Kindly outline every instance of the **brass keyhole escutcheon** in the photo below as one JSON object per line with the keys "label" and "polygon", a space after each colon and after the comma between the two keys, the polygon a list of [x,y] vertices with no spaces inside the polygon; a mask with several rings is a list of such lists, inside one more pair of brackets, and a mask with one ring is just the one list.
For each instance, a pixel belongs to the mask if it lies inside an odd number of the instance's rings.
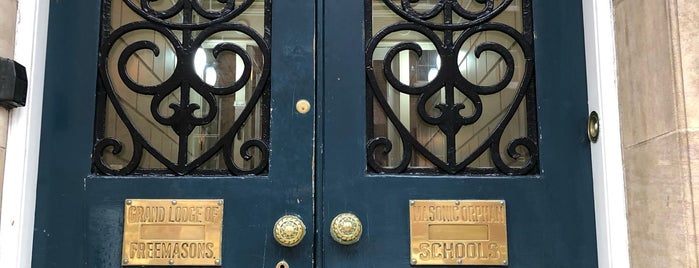
{"label": "brass keyhole escutcheon", "polygon": [[362,226],[361,222],[357,216],[351,213],[342,213],[337,216],[332,220],[331,225],[331,235],[333,240],[343,245],[350,245],[355,243],[359,241],[361,237],[362,231]]}
{"label": "brass keyhole escutcheon", "polygon": [[300,99],[296,104],[296,110],[301,114],[305,114],[309,112],[311,108],[311,105],[309,101],[304,99]]}
{"label": "brass keyhole escutcheon", "polygon": [[289,264],[286,261],[282,260],[277,263],[276,268],[290,268]]}
{"label": "brass keyhole escutcheon", "polygon": [[590,140],[590,141],[594,143],[598,141],[599,136],[600,132],[600,124],[599,120],[600,120],[598,113],[596,111],[592,111],[590,115],[589,114],[588,127],[588,136]]}
{"label": "brass keyhole escutcheon", "polygon": [[281,245],[287,247],[293,247],[299,244],[302,240],[306,233],[306,227],[302,220],[298,216],[292,215],[286,215],[282,217],[275,223],[273,232],[276,241]]}

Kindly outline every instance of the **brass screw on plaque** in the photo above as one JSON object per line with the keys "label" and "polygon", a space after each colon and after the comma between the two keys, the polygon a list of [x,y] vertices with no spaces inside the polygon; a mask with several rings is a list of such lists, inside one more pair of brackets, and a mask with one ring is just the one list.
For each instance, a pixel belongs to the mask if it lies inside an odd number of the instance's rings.
{"label": "brass screw on plaque", "polygon": [[457,259],[457,264],[462,264],[463,260],[461,259]]}
{"label": "brass screw on plaque", "polygon": [[455,206],[456,204],[458,206],[460,203],[459,199],[458,201],[457,199],[455,202]]}
{"label": "brass screw on plaque", "polygon": [[416,265],[417,264],[417,260],[415,259],[411,259],[410,262],[411,265]]}
{"label": "brass screw on plaque", "polygon": [[174,263],[174,259],[171,259],[167,262],[171,265],[174,265],[175,261]]}
{"label": "brass screw on plaque", "polygon": [[508,260],[503,260],[503,264],[506,265],[508,264]]}
{"label": "brass screw on plaque", "polygon": [[177,200],[172,200],[172,204],[175,205],[177,204]]}
{"label": "brass screw on plaque", "polygon": [[126,200],[126,204],[129,205],[133,204],[132,203],[132,201],[130,200]]}
{"label": "brass screw on plaque", "polygon": [[215,262],[216,265],[220,265],[221,264],[221,260],[220,259],[216,259]]}
{"label": "brass screw on plaque", "polygon": [[128,259],[124,259],[122,262],[124,263],[122,264],[128,264],[129,262],[129,260]]}

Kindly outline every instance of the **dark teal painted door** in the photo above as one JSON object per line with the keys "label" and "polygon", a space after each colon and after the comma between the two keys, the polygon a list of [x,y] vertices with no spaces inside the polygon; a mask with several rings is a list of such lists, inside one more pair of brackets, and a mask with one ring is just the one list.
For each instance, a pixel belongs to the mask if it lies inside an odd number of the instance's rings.
{"label": "dark teal painted door", "polygon": [[[319,102],[323,104],[321,133],[322,155],[318,176],[323,179],[318,193],[321,236],[318,240],[321,251],[318,262],[324,267],[410,267],[412,250],[410,246],[409,200],[504,200],[507,205],[508,267],[597,267],[597,259],[589,142],[586,133],[587,106],[581,1],[532,0],[533,30],[526,25],[528,4],[518,1],[503,1],[509,8],[501,9],[502,1],[458,1],[462,6],[484,4],[470,13],[459,10],[453,1],[394,1],[390,11],[383,7],[391,1],[372,1],[373,11],[367,11],[363,1],[326,1],[324,8]],[[529,95],[517,106],[534,108],[538,122],[520,140],[535,140],[538,145],[530,147],[515,137],[505,141],[507,130],[501,133],[496,123],[489,134],[463,155],[457,149],[463,131],[479,123],[468,120],[488,120],[488,106],[499,105],[489,99],[498,87],[504,94],[511,86],[497,86],[503,79],[516,88],[536,91],[536,106]],[[469,68],[479,70],[479,63],[471,64],[470,52],[487,59],[489,51],[505,59],[509,53],[513,61],[500,64],[526,69],[531,63],[515,58],[535,54],[535,82],[533,87],[521,86],[527,75],[500,76],[483,87],[458,81],[458,75],[473,81]],[[364,231],[358,243],[346,247],[335,242],[328,233],[332,218],[343,212],[355,213],[362,222]],[[417,251],[424,257],[447,259],[462,258],[465,263],[471,254],[446,250],[444,244]],[[521,157],[522,150],[508,156],[510,140],[519,147],[528,147],[529,155],[538,153],[538,162],[510,165],[497,162],[510,157]],[[523,13],[524,27],[515,23],[504,28],[502,16],[518,8]],[[488,31],[504,33],[512,38],[501,49],[496,46],[501,39],[477,39]],[[414,42],[404,39],[411,31],[420,33]],[[429,130],[427,139],[421,139],[424,124]],[[510,98],[504,106],[507,111],[513,104]],[[527,38],[533,41],[533,50],[526,45]],[[518,114],[514,111],[510,125],[515,123]],[[475,51],[461,53],[475,44]],[[420,68],[431,69],[420,76]],[[500,12],[500,18],[491,17],[494,12]],[[471,16],[474,24],[462,18]],[[507,115],[503,115],[498,121],[507,121]],[[422,104],[424,111],[415,111]],[[481,259],[489,254],[478,253]],[[435,144],[438,137],[444,142]],[[412,113],[404,113],[407,106]]]}
{"label": "dark teal painted door", "polygon": [[[252,41],[239,46],[238,55],[247,53],[242,73],[254,78],[254,64],[271,65],[270,87],[257,86],[273,99],[267,103],[271,112],[267,142],[263,133],[260,139],[267,143],[269,158],[266,170],[261,172],[231,171],[235,166],[224,171],[241,175],[207,174],[187,171],[189,165],[197,160],[185,157],[168,157],[166,153],[159,154],[169,166],[153,172],[146,171],[148,161],[154,163],[154,153],[144,148],[139,168],[127,175],[109,175],[104,173],[128,173],[129,164],[107,166],[115,170],[101,172],[90,162],[97,155],[99,161],[108,162],[113,147],[102,150],[94,150],[99,134],[94,134],[101,124],[109,124],[109,115],[102,119],[93,112],[100,102],[108,102],[107,108],[119,104],[127,114],[134,127],[144,127],[134,120],[134,114],[144,114],[152,123],[156,116],[149,112],[150,98],[144,102],[121,94],[119,103],[111,95],[117,91],[106,89],[96,96],[97,65],[107,52],[99,47],[101,34],[104,41],[129,42],[133,36],[114,38],[119,33],[147,23],[145,17],[155,20],[149,27],[158,30],[172,42],[167,45],[152,39],[138,39],[136,44],[157,44],[161,57],[176,54],[178,62],[185,62],[165,84],[176,80],[181,91],[189,87],[191,97],[188,105],[177,92],[164,106],[171,104],[191,107],[197,98],[217,95],[207,95],[201,84],[197,87],[191,73],[187,79],[196,48],[186,35],[201,36],[221,29],[208,27],[196,28],[196,32],[162,30],[168,22],[158,21],[158,15],[139,17],[137,12],[129,12],[131,17],[114,15],[127,12],[126,1],[103,1],[111,4],[112,29],[101,28],[100,1],[51,1],[43,120],[33,259],[33,267],[121,267],[125,201],[131,199],[224,199],[222,255],[205,257],[213,264],[220,257],[224,267],[275,267],[279,261],[285,260],[293,267],[313,267],[313,145],[314,118],[312,113],[300,114],[293,109],[297,99],[314,99],[314,20],[315,4],[311,1],[275,1],[273,8],[265,13],[264,1],[235,1],[235,5],[223,7],[223,15],[204,10],[192,10],[192,2],[202,3],[207,1],[185,1],[184,13],[200,13],[212,17],[235,16],[238,11],[247,8],[259,17],[274,14],[265,21],[274,31],[272,44],[266,56],[263,40],[251,49]],[[290,249],[277,244],[272,232],[276,220],[287,214],[299,216],[305,223],[308,233],[298,246]],[[140,128],[139,133],[146,137],[159,129],[170,134],[162,138],[146,139],[155,151],[162,152],[164,147],[156,147],[160,140],[179,144],[166,138],[177,137],[185,128],[163,124],[161,128]],[[232,156],[243,160],[245,153],[265,149],[253,141],[250,150],[233,148]],[[213,23],[213,27],[242,32],[247,28],[234,24]],[[239,132],[229,136],[234,144],[254,140]],[[253,33],[249,29],[247,35],[270,41],[264,30]],[[119,138],[125,148],[139,141],[128,136]],[[183,258],[191,258],[181,248],[179,257],[170,251],[176,265]],[[141,51],[146,53],[132,55],[130,61],[142,60],[155,52]],[[114,18],[141,22],[137,24],[115,25]],[[112,76],[110,80],[99,79],[99,83],[112,82],[115,89],[118,85],[118,76]],[[142,82],[141,72],[136,75],[128,70],[129,78]],[[129,105],[137,106],[143,102],[146,108],[133,112]],[[194,152],[191,144],[184,147],[187,156]],[[170,1],[150,1],[156,10],[161,3]],[[166,256],[147,249],[146,255]],[[221,54],[231,53],[231,49],[223,47]],[[143,166],[147,175],[136,175]],[[138,6],[149,1],[130,1]],[[157,94],[139,94],[155,99]],[[238,108],[232,100],[227,107]],[[178,15],[169,21],[183,20]],[[105,130],[102,136],[109,137],[109,130]],[[191,21],[183,23],[193,25],[199,22]],[[213,6],[221,1],[208,1]],[[226,102],[222,100],[217,104],[223,107]],[[194,143],[203,147],[207,143]],[[239,163],[241,169],[249,167]],[[174,173],[187,173],[179,177]]]}
{"label": "dark teal painted door", "polygon": [[[263,175],[220,176],[194,175],[174,167],[176,175],[127,175],[109,176],[93,170],[95,127],[102,120],[92,112],[101,100],[95,93],[96,66],[99,61],[100,2],[52,1],[51,8],[33,262],[33,267],[120,267],[124,205],[125,199],[225,199],[222,267],[273,267],[283,259],[292,267],[411,267],[409,200],[504,200],[507,204],[508,267],[596,267],[597,263],[589,144],[585,133],[587,112],[581,6],[579,1],[532,1],[531,10],[526,1],[401,1],[370,1],[273,1],[270,23],[270,41],[269,162]],[[288,248],[278,245],[271,231],[276,220],[286,214],[298,215],[305,223],[309,233],[297,247]],[[362,222],[364,231],[358,243],[341,246],[330,237],[330,221],[341,212],[355,213]],[[492,127],[478,127],[485,136],[471,145],[462,141],[464,129],[478,125],[478,119],[487,117],[488,96],[499,96],[510,85],[524,93],[519,101],[516,93],[501,103]],[[470,84],[450,82],[457,71],[470,81],[468,70],[480,70],[477,54],[501,59],[486,64],[486,74],[497,68],[503,69],[497,80]],[[457,41],[461,37],[499,29],[514,40],[502,51],[495,38],[479,49],[476,40]],[[401,23],[403,32],[420,32],[417,41],[408,39],[409,33],[379,44],[380,28]],[[481,26],[494,19],[488,15],[516,10],[521,22],[507,27]],[[522,136],[500,142],[508,131],[496,122],[519,120]],[[303,115],[295,110],[297,100],[310,99],[311,112]],[[443,137],[441,143],[424,144],[419,137],[424,134]],[[476,21],[470,28],[464,26],[451,32],[438,24],[465,24]],[[446,39],[473,48],[462,55]],[[441,109],[423,104],[425,111],[418,111],[422,95]],[[393,61],[380,62],[397,45]],[[428,89],[430,83],[440,84],[427,93],[409,87]],[[431,26],[421,24],[420,11]],[[506,156],[515,159],[503,165]],[[445,19],[451,14],[462,19]],[[472,148],[462,153],[459,146]],[[401,13],[414,7],[415,13]],[[408,85],[401,92],[399,82]],[[450,3],[463,4],[462,10]],[[396,9],[385,9],[392,2]],[[516,141],[509,153],[509,142]],[[533,27],[525,22],[533,18]],[[394,87],[400,93],[388,93]]]}

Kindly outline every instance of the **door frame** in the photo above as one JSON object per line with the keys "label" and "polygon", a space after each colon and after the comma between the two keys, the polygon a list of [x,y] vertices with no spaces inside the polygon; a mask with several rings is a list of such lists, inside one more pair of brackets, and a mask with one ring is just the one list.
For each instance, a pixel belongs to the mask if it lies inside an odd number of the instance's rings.
{"label": "door frame", "polygon": [[[13,109],[10,113],[4,176],[3,199],[0,220],[0,243],[0,262],[9,267],[30,267],[31,261],[36,195],[37,176],[43,95],[49,8],[49,1],[19,1],[15,40],[15,60],[26,66],[29,78],[29,91],[26,107]],[[595,196],[596,231],[597,235],[599,268],[629,267],[629,260],[625,194],[623,176],[617,86],[612,0],[580,0],[583,4],[583,10],[589,109],[602,115],[601,126],[603,133],[599,141],[591,145]]]}
{"label": "door frame", "polygon": [[600,128],[604,133],[596,143],[591,143],[591,150],[593,174],[598,260],[598,267],[630,267],[626,213],[626,197],[625,192],[619,114],[619,106],[617,80],[617,68],[614,29],[613,4],[611,0],[582,0],[583,12],[588,91],[588,103],[589,111],[596,111],[601,115]]}

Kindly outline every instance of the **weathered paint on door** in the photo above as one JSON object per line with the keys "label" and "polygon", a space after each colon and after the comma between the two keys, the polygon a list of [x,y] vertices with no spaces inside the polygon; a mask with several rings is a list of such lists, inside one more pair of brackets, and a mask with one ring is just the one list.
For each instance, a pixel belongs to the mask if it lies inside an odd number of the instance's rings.
{"label": "weathered paint on door", "polygon": [[[275,1],[273,6],[271,154],[269,175],[262,177],[105,177],[91,176],[90,163],[93,140],[93,116],[100,6],[98,2],[70,1],[52,1],[48,53],[33,261],[33,267],[120,267],[123,203],[126,198],[222,198],[226,200],[223,239],[223,267],[272,267],[283,258],[293,267],[410,267],[408,199],[502,199],[507,201],[509,267],[597,267],[589,147],[585,132],[587,111],[580,1],[534,1],[535,42],[540,144],[540,175],[509,178],[434,176],[367,175],[365,130],[364,1],[316,1],[288,1]],[[295,248],[280,247],[271,235],[274,221],[285,214],[299,214],[310,230],[303,242]],[[364,234],[357,244],[346,246],[335,243],[328,232],[330,219],[342,212],[354,212],[364,223]],[[293,109],[298,99],[310,99],[314,110],[304,116]]]}
{"label": "weathered paint on door", "polygon": [[[586,133],[587,110],[581,1],[557,1],[533,1],[533,2],[540,157],[541,175],[512,177],[472,176],[440,176],[367,174],[367,160],[365,102],[364,36],[361,27],[364,17],[363,1],[326,1],[323,10],[323,51],[320,58],[322,69],[319,102],[323,103],[320,141],[323,147],[322,164],[318,174],[322,181],[317,192],[321,201],[318,226],[320,230],[318,262],[324,267],[410,267],[409,199],[459,200],[468,199],[505,200],[507,204],[507,229],[509,248],[509,267],[597,267],[594,212],[589,143]],[[328,233],[330,222],[336,214],[352,211],[363,222],[364,232],[358,244],[344,246],[334,242]]]}
{"label": "weathered paint on door", "polygon": [[[293,106],[299,98],[314,100],[314,21],[315,3],[311,1],[279,1],[274,4],[272,62],[271,94],[275,97],[272,103],[269,174],[265,176],[231,177],[182,177],[168,176],[120,177],[91,175],[91,151],[93,146],[96,68],[100,18],[100,1],[51,1],[44,110],[33,263],[33,267],[121,267],[121,254],[125,199],[224,199],[222,262],[225,267],[273,267],[283,259],[295,267],[312,267],[314,218],[312,189],[313,181],[313,135],[315,119],[311,113],[303,115],[296,112]],[[302,243],[291,249],[280,246],[273,237],[272,230],[275,220],[287,214],[298,215],[303,219],[309,231]]]}

